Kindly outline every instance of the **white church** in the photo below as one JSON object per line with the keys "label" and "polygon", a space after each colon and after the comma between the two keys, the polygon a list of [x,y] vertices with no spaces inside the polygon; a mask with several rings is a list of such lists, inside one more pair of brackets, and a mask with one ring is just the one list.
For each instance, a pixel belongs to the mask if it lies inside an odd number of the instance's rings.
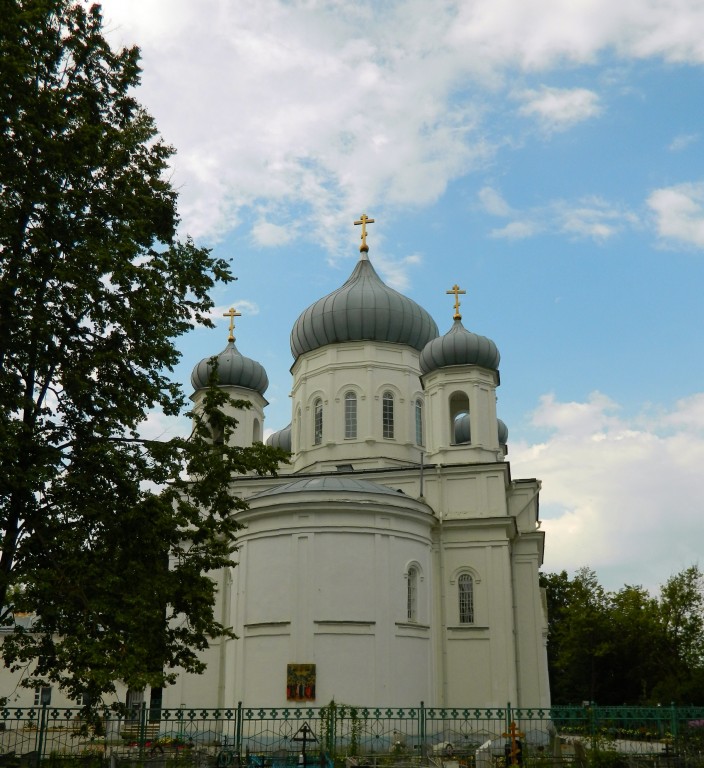
{"label": "white church", "polygon": [[[183,675],[175,686],[163,690],[162,706],[231,707],[242,701],[249,707],[322,706],[333,700],[357,706],[497,706],[542,707],[550,704],[546,654],[547,616],[537,574],[543,560],[544,536],[538,519],[540,481],[512,478],[507,456],[508,430],[495,411],[500,355],[494,342],[463,327],[458,296],[465,292],[454,285],[455,318],[444,336],[423,307],[384,284],[369,261],[366,225],[374,220],[362,215],[360,259],[346,283],[301,312],[291,332],[292,421],[267,441],[291,452],[291,462],[275,477],[237,477],[231,489],[250,505],[241,513],[236,566],[218,574],[218,619],[234,629],[238,639],[216,642],[208,653],[208,671],[202,676]],[[233,334],[235,310],[231,310],[230,340],[218,357],[219,385],[252,407],[234,414],[239,421],[234,440],[241,446],[262,440],[268,378],[262,365],[238,352]],[[196,409],[204,396],[211,368],[210,355],[195,366],[192,376]]]}

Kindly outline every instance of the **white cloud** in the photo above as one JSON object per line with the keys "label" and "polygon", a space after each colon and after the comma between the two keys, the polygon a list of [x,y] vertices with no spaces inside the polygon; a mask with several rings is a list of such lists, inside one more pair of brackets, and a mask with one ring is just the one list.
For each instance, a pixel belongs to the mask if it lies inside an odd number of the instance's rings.
{"label": "white cloud", "polygon": [[[673,61],[704,62],[704,9],[698,0],[679,0],[676,13],[660,0],[626,0],[618,5],[602,0],[580,3],[558,3],[553,0],[453,0],[439,4],[423,0],[400,0],[390,4],[285,2],[281,0],[203,0],[197,4],[186,0],[103,0],[104,14],[113,42],[142,45],[144,73],[139,95],[153,114],[166,139],[179,149],[173,168],[184,228],[197,238],[217,239],[229,230],[255,220],[252,236],[261,244],[278,243],[284,234],[248,215],[261,200],[314,215],[314,223],[297,233],[336,248],[325,223],[365,209],[429,204],[442,195],[449,183],[487,162],[502,139],[485,130],[487,99],[503,100],[509,70],[546,71],[570,62],[593,62],[601,53],[614,51],[621,57],[661,56]],[[524,93],[523,110],[556,129],[566,127],[599,112],[597,95],[583,88],[545,88]]]}
{"label": "white cloud", "polygon": [[637,225],[638,219],[635,214],[600,198],[591,197],[582,199],[575,205],[560,203],[555,205],[556,217],[560,223],[563,232],[580,237],[590,238],[596,241],[603,241],[615,235],[625,227]]}
{"label": "white cloud", "polygon": [[490,187],[484,187],[479,191],[478,196],[482,208],[488,213],[495,216],[506,217],[511,215],[512,211],[510,206],[498,191]]}
{"label": "white cloud", "polygon": [[540,231],[540,227],[537,223],[523,220],[514,221],[501,228],[492,229],[489,235],[493,238],[516,240],[525,239],[533,236]]}
{"label": "white cloud", "polygon": [[535,117],[543,129],[549,131],[558,131],[565,130],[580,122],[599,115],[601,111],[598,95],[592,91],[582,88],[564,89],[544,86],[538,90],[528,89],[515,94],[515,98],[524,103],[519,109],[519,113],[528,117]]}
{"label": "white cloud", "polygon": [[542,479],[541,515],[546,536],[545,571],[571,570],[584,565],[592,566],[605,584],[613,571],[622,582],[606,584],[615,590],[624,584],[623,577],[651,588],[663,582],[668,576],[697,561],[700,554],[701,523],[703,508],[700,468],[704,459],[704,394],[693,395],[654,415],[649,410],[632,417],[624,417],[618,404],[601,393],[593,393],[587,402],[561,402],[552,395],[544,396],[533,415],[533,426],[548,433],[542,442],[510,445],[513,475],[536,477]]}
{"label": "white cloud", "polygon": [[295,229],[293,226],[279,225],[263,219],[259,219],[252,227],[252,235],[254,240],[258,245],[265,246],[276,246],[283,245],[290,241],[295,235]]}
{"label": "white cloud", "polygon": [[574,202],[558,200],[541,207],[534,207],[524,211],[520,211],[510,206],[496,190],[486,187],[479,192],[480,203],[485,211],[496,216],[513,218],[514,220],[502,227],[490,231],[490,237],[512,240],[526,239],[542,232],[560,232],[579,238],[587,238],[601,243],[628,227],[638,226],[639,220],[635,214],[623,207],[598,197],[586,197]]}
{"label": "white cloud", "polygon": [[658,235],[665,240],[672,240],[704,248],[704,182],[697,183],[685,183],[655,190],[650,195],[647,200],[648,205],[655,215],[655,221]]}
{"label": "white cloud", "polygon": [[668,147],[669,151],[676,152],[682,151],[700,140],[700,134],[695,133],[693,134],[680,134],[674,138]]}

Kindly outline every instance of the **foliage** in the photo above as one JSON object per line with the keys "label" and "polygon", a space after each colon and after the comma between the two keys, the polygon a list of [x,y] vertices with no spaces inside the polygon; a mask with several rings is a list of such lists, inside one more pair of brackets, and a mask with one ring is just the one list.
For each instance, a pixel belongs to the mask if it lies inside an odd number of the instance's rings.
{"label": "foliage", "polygon": [[548,657],[552,697],[554,704],[593,701],[604,704],[700,703],[704,680],[704,580],[698,566],[692,566],[667,580],[656,598],[642,587],[627,585],[616,592],[606,592],[599,583],[596,574],[588,568],[579,569],[571,580],[565,572],[541,575],[541,583],[547,590],[549,618]]}
{"label": "foliage", "polygon": [[[29,669],[25,685],[59,684],[73,698],[100,699],[120,679],[133,689],[169,684],[177,666],[197,673],[204,667],[198,655],[212,637],[231,636],[231,630],[214,620],[215,584],[207,573],[230,564],[236,525],[230,512],[245,505],[228,492],[234,472],[273,473],[283,453],[258,445],[244,449],[228,446],[227,439],[237,422],[222,413],[228,395],[216,388],[216,373],[191,437],[160,442],[139,436],[148,412],[159,409],[168,417],[182,413],[185,396],[169,376],[179,357],[174,341],[197,324],[210,326],[211,288],[232,279],[228,264],[188,240],[176,240],[176,196],[166,177],[171,150],[158,136],[154,122],[133,97],[140,73],[137,49],[112,50],[102,35],[101,9],[65,0],[7,0],[0,15],[0,525],[0,600],[6,625],[21,611],[36,616],[31,634],[17,626],[1,648],[6,664]],[[213,448],[209,423],[222,429],[226,441]]]}

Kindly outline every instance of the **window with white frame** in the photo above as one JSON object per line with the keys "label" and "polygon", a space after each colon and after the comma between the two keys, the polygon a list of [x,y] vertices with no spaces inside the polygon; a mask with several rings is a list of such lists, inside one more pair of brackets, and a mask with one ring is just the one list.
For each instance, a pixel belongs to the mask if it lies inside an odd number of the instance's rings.
{"label": "window with white frame", "polygon": [[383,438],[390,439],[394,439],[394,399],[393,394],[389,391],[385,391],[382,397],[382,430]]}
{"label": "window with white frame", "polygon": [[474,583],[471,574],[464,573],[460,575],[457,581],[458,585],[459,617],[460,624],[470,624],[474,623]]}
{"label": "window with white frame", "polygon": [[357,398],[355,393],[350,391],[346,393],[344,398],[345,436],[346,439],[353,439],[357,437]]}
{"label": "window with white frame", "polygon": [[322,443],[323,431],[323,405],[322,400],[319,398],[314,401],[314,439],[313,441],[314,445],[319,445]]}
{"label": "window with white frame", "polygon": [[417,621],[418,586],[418,569],[414,565],[408,568],[407,577],[407,621]]}
{"label": "window with white frame", "polygon": [[424,446],[423,421],[423,405],[422,400],[416,398],[415,405],[415,422],[416,444],[420,446]]}

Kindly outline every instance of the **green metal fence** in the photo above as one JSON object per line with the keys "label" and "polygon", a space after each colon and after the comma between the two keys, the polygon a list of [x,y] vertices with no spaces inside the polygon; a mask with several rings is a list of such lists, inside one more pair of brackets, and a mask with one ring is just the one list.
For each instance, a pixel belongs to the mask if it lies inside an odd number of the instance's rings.
{"label": "green metal fence", "polygon": [[332,703],[325,707],[251,708],[241,704],[230,709],[138,709],[120,716],[106,709],[97,721],[85,721],[80,710],[47,707],[0,709],[0,766],[35,768],[41,763],[51,766],[102,766],[108,760],[112,768],[153,763],[155,768],[170,768],[172,762],[202,768],[228,768],[232,766],[271,768],[305,765],[398,767],[424,765],[448,768],[497,768],[515,763],[541,768],[569,765],[581,768],[704,768],[704,707],[603,707],[593,706],[538,708],[433,708],[422,705],[406,708],[356,707]]}

